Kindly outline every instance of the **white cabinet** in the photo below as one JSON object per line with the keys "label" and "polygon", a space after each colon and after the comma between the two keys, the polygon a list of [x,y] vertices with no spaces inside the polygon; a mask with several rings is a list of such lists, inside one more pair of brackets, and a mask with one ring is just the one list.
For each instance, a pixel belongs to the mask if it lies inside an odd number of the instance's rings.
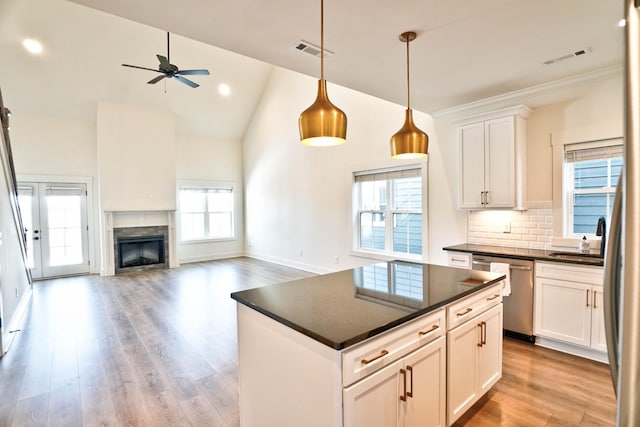
{"label": "white cabinet", "polygon": [[460,157],[460,175],[458,204],[460,209],[511,208],[522,209],[526,207],[526,119],[531,112],[529,108],[521,105],[465,120],[458,128],[458,137]]}
{"label": "white cabinet", "polygon": [[447,393],[448,425],[452,424],[465,412],[502,377],[502,368],[503,305],[499,285],[495,285],[481,292],[454,303],[447,307]]}
{"label": "white cabinet", "polygon": [[418,426],[445,426],[445,399],[446,347],[445,336],[441,337],[349,387],[344,389],[344,426],[388,427],[399,426],[405,427]]}
{"label": "white cabinet", "polygon": [[343,384],[344,426],[378,426],[382,427],[399,426],[446,426],[445,400],[446,396],[446,329],[445,310],[441,309],[390,333],[343,352]]}
{"label": "white cabinet", "polygon": [[455,328],[448,333],[448,397],[448,420],[449,426],[454,422],[465,412],[501,378],[502,372],[502,304],[498,304],[487,311]]}
{"label": "white cabinet", "polygon": [[456,252],[452,251],[447,251],[447,261],[449,266],[459,268],[467,269],[471,269],[471,257],[472,257],[471,253]]}
{"label": "white cabinet", "polygon": [[[588,357],[595,357],[591,354],[581,353],[579,349],[584,348],[601,352],[606,352],[606,339],[604,335],[604,321],[602,291],[603,267],[585,266],[557,263],[548,263],[536,262],[534,332],[541,344],[561,350],[584,355]],[[556,346],[553,342],[578,346],[574,349],[562,346]]]}

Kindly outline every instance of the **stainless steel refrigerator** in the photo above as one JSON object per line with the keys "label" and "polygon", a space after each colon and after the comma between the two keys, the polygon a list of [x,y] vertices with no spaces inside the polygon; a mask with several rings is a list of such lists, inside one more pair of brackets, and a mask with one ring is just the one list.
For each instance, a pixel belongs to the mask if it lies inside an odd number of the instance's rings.
{"label": "stainless steel refrigerator", "polygon": [[605,321],[611,373],[617,397],[617,426],[640,426],[640,0],[624,0],[626,20],[625,36],[625,134],[624,169],[617,187],[616,196],[613,208],[609,241],[605,263]]}

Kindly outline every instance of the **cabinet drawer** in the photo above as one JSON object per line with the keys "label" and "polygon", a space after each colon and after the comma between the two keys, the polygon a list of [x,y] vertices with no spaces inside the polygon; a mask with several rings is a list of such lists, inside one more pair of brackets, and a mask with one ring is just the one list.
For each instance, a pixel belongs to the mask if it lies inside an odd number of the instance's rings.
{"label": "cabinet drawer", "polygon": [[447,252],[448,265],[453,267],[469,269],[471,268],[471,253],[453,252]]}
{"label": "cabinet drawer", "polygon": [[454,303],[447,307],[447,311],[448,331],[481,313],[489,308],[498,304],[502,301],[501,291],[501,283],[493,286],[477,294],[474,294],[460,301]]}
{"label": "cabinet drawer", "polygon": [[565,280],[570,281],[601,286],[603,283],[603,268],[598,266],[580,266],[572,264],[568,264],[549,262],[535,262],[535,273],[536,277],[543,277],[561,280]]}
{"label": "cabinet drawer", "polygon": [[392,330],[378,337],[373,338],[351,349],[344,351],[342,355],[343,386],[347,386],[375,372],[423,345],[430,342],[446,333],[445,309],[440,309]]}

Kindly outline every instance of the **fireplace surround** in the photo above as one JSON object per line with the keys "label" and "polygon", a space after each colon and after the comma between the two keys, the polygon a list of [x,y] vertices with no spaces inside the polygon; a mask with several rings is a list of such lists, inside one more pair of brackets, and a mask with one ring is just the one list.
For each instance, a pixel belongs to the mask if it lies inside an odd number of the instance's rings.
{"label": "fireplace surround", "polygon": [[143,226],[141,227],[128,227],[114,228],[114,260],[115,274],[119,274],[129,272],[150,270],[168,268],[169,239],[167,226]]}

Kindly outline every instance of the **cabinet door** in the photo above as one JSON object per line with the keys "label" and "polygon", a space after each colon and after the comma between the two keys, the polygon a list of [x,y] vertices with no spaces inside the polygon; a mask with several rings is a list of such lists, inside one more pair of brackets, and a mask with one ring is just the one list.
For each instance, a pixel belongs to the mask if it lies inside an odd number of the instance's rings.
{"label": "cabinet door", "polygon": [[479,394],[482,395],[488,391],[502,376],[502,355],[503,333],[503,304],[498,305],[479,316],[478,321],[481,322],[482,346],[478,348],[478,369],[477,374],[478,378],[477,383],[479,387]]}
{"label": "cabinet door", "polygon": [[[407,388],[413,395],[400,405],[400,425],[407,427],[433,427],[446,425],[446,345],[445,336],[440,338],[421,348],[405,358],[405,369],[407,373]],[[403,381],[402,375],[399,381]]]}
{"label": "cabinet door", "polygon": [[603,306],[603,288],[595,286],[592,289],[593,295],[592,299],[593,303],[592,307],[591,340],[591,346],[593,349],[605,352],[607,351],[607,345],[605,333],[604,315]]}
{"label": "cabinet door", "polygon": [[451,424],[461,416],[476,400],[478,388],[476,384],[477,378],[477,352],[478,346],[481,342],[481,324],[477,319],[473,319],[448,332],[447,373],[448,388],[447,393],[448,423]]}
{"label": "cabinet door", "polygon": [[398,411],[402,384],[398,381],[400,369],[403,367],[401,359],[343,390],[344,426],[358,426],[391,427],[398,425]]}
{"label": "cabinet door", "polygon": [[481,121],[480,123],[463,126],[458,129],[458,134],[460,157],[459,208],[467,208],[482,207],[482,193],[484,189],[484,125]]}
{"label": "cabinet door", "polygon": [[584,285],[579,283],[538,277],[535,284],[535,335],[546,337],[584,346],[589,346],[591,338],[591,285]]}
{"label": "cabinet door", "polygon": [[486,207],[514,207],[514,118],[512,116],[492,120],[484,122],[485,141],[484,174],[484,188],[487,193],[485,197]]}

